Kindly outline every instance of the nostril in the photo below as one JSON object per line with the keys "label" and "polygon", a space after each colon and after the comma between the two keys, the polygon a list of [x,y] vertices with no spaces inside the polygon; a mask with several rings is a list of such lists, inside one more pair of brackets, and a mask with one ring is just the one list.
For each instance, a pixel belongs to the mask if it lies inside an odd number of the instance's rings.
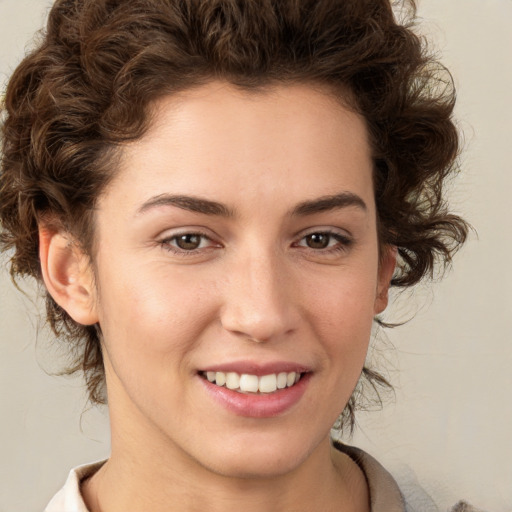
{"label": "nostril", "polygon": [[260,339],[250,336],[246,336],[247,340],[248,341],[256,343],[263,343],[268,340]]}

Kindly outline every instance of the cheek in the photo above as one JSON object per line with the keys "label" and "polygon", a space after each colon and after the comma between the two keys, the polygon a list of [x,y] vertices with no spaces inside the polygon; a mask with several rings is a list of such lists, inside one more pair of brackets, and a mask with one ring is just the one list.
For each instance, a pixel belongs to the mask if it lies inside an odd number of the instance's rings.
{"label": "cheek", "polygon": [[[158,366],[166,367],[171,363],[182,362],[198,341],[205,324],[210,320],[214,307],[204,284],[176,274],[171,277],[166,275],[164,271],[156,266],[152,268],[139,268],[129,274],[130,278],[123,278],[119,273],[119,278],[110,279],[108,286],[104,286],[100,295],[100,322],[109,354],[113,364],[141,368],[140,362],[146,361]],[[103,274],[112,276],[111,270],[106,267]]]}
{"label": "cheek", "polygon": [[329,280],[324,280],[324,286],[314,294],[310,294],[308,310],[317,318],[316,324],[327,331],[336,332],[343,336],[351,334],[356,335],[358,331],[367,331],[371,326],[373,320],[376,295],[376,283],[374,279],[370,279],[371,273],[346,272],[336,280],[336,276]]}
{"label": "cheek", "polygon": [[323,352],[326,358],[325,365],[334,369],[332,373],[333,378],[344,382],[341,388],[345,389],[355,385],[365,360],[372,329],[374,314],[375,290],[375,279],[363,278],[369,274],[351,273],[346,273],[342,279],[326,281],[321,293],[317,293],[310,296],[307,312],[309,325],[313,326],[315,339],[320,340]]}

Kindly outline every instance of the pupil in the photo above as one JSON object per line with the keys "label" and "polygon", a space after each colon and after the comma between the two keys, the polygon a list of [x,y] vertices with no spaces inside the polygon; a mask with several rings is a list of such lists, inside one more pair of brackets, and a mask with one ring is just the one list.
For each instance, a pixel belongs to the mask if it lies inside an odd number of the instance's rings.
{"label": "pupil", "polygon": [[200,244],[200,236],[192,234],[186,234],[178,237],[176,242],[178,246],[182,249],[187,250],[193,250],[198,248]]}
{"label": "pupil", "polygon": [[317,233],[316,234],[312,234],[307,237],[308,239],[308,245],[310,248],[321,249],[326,248],[328,245],[330,236],[325,234]]}

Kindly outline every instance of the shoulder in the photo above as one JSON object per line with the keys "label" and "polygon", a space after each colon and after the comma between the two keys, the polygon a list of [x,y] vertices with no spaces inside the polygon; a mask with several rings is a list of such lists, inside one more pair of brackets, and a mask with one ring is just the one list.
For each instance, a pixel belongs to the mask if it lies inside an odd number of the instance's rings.
{"label": "shoulder", "polygon": [[350,457],[362,470],[366,478],[368,485],[372,512],[384,511],[389,512],[407,512],[404,499],[396,482],[388,471],[375,459],[363,450],[334,441],[333,448],[338,452]]}
{"label": "shoulder", "polygon": [[64,485],[52,499],[46,508],[44,512],[88,512],[82,497],[80,490],[80,484],[83,480],[96,472],[107,461],[100,461],[79,466],[71,470]]}
{"label": "shoulder", "polygon": [[[417,484],[400,487],[391,474],[373,457],[361,449],[343,444],[337,441],[333,441],[333,449],[352,458],[359,466],[365,475],[369,488],[372,512],[439,512],[440,510],[424,490]],[[485,512],[470,505],[464,501],[460,501],[448,512]]]}

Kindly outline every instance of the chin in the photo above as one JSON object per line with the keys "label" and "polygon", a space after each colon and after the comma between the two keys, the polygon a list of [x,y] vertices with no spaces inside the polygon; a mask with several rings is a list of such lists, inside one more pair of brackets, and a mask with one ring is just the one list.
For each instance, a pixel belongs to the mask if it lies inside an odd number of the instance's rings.
{"label": "chin", "polygon": [[[219,442],[218,446],[220,453],[212,454],[208,457],[202,457],[202,465],[214,473],[225,477],[247,479],[261,479],[277,477],[291,473],[303,464],[315,449],[316,445],[312,444],[310,439],[293,439],[293,435],[287,433],[278,439],[274,436],[257,435],[248,439],[224,442]],[[327,434],[325,440],[329,439]]]}
{"label": "chin", "polygon": [[239,454],[235,457],[226,459],[222,462],[218,461],[210,466],[204,466],[214,473],[227,478],[234,479],[266,479],[279,477],[291,473],[300,466],[303,461],[295,455],[282,457],[266,453],[265,455],[257,456],[253,456],[253,454]]}

